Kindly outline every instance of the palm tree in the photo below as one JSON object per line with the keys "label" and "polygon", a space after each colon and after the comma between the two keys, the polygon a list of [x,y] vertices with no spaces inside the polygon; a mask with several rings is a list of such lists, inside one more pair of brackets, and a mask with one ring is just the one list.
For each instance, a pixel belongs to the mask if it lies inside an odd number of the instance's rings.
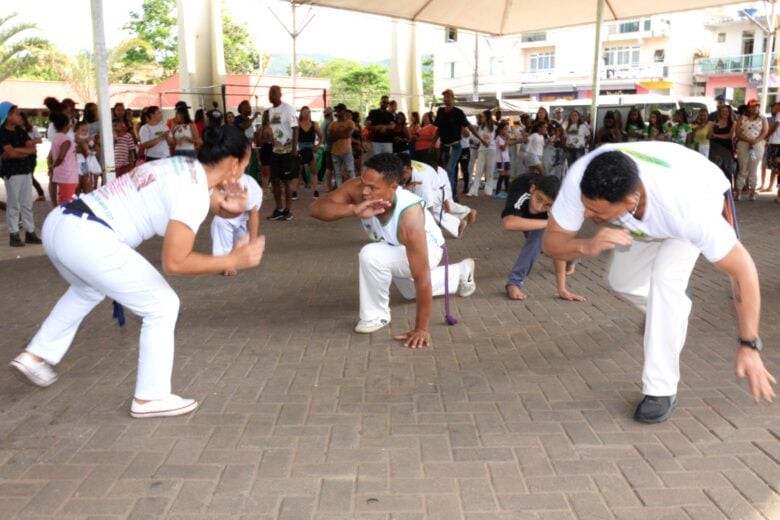
{"label": "palm tree", "polygon": [[25,31],[37,28],[36,24],[23,22],[19,23],[12,23],[17,13],[0,16],[0,82],[18,74],[35,63],[35,57],[29,52],[30,48],[44,46],[46,42],[43,38],[31,37],[17,39],[18,35]]}

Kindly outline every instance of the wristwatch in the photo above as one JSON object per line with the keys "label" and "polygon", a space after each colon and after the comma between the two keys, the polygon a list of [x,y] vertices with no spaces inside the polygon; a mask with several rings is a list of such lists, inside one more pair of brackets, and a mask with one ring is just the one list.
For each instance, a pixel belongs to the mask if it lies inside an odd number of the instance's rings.
{"label": "wristwatch", "polygon": [[763,344],[761,338],[758,336],[756,336],[755,339],[751,340],[744,339],[740,337],[738,339],[740,346],[745,346],[753,349],[759,351],[763,350]]}

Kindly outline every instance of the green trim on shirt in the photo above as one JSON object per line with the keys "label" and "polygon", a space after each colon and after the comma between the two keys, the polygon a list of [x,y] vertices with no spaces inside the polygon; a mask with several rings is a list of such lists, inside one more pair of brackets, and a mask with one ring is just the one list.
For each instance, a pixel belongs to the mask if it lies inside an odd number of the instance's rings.
{"label": "green trim on shirt", "polygon": [[645,154],[632,149],[627,148],[623,147],[617,147],[618,150],[632,156],[637,159],[654,164],[667,168],[671,168],[670,164],[662,159]]}

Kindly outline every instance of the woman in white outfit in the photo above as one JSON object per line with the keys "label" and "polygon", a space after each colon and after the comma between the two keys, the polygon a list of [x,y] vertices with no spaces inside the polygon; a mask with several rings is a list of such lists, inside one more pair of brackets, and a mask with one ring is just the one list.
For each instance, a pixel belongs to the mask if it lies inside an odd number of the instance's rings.
{"label": "woman in white outfit", "polygon": [[495,180],[494,176],[496,147],[495,146],[495,127],[491,111],[486,109],[482,115],[482,122],[478,128],[479,137],[483,139],[483,143],[480,144],[478,155],[476,175],[470,187],[468,195],[473,197],[478,195],[480,180],[484,174],[485,181],[484,194],[492,197]]}
{"label": "woman in white outfit", "polygon": [[197,230],[210,209],[217,215],[233,218],[244,211],[247,196],[237,183],[249,161],[250,147],[242,131],[232,126],[207,128],[197,160],[178,157],[147,163],[93,192],[57,208],[49,214],[43,228],[43,245],[54,266],[70,285],[25,350],[11,362],[11,367],[38,386],[48,386],[58,380],[52,366],[58,364],[70,347],[81,321],[106,296],[142,318],[136,386],[130,412],[136,418],[181,415],[193,411],[199,403],[170,393],[174,350],[174,330],[179,308],[178,297],[158,271],[134,249],[143,241],[157,235],[163,237],[162,266],[167,274],[194,275],[219,273],[231,269],[243,269],[258,265],[264,249],[264,237],[238,244],[229,255],[217,257],[194,252],[193,247]]}

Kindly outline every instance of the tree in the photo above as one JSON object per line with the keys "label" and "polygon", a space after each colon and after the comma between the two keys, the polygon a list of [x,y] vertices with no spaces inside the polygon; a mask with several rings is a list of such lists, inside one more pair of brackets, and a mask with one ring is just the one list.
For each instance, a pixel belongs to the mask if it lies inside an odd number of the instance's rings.
{"label": "tree", "polygon": [[251,73],[259,70],[261,66],[259,53],[256,48],[256,45],[245,24],[234,21],[229,15],[225,14],[223,7],[222,26],[225,65],[227,73],[241,74],[242,73]]}
{"label": "tree", "polygon": [[433,55],[427,55],[422,58],[421,67],[422,65],[422,82],[423,96],[426,98],[433,98],[434,92],[433,93],[434,85],[433,81],[434,59]]}
{"label": "tree", "polygon": [[[297,62],[296,75],[299,77],[322,77],[322,64],[311,58],[302,58]],[[287,74],[291,74],[291,66],[287,65]]]}
{"label": "tree", "polygon": [[133,39],[145,41],[154,49],[154,55],[150,56],[146,49],[139,46],[128,50],[123,59],[129,66],[140,65],[148,65],[156,61],[163,68],[163,76],[167,78],[176,73],[178,69],[178,50],[176,30],[175,5],[175,0],[143,0],[140,13],[135,11],[130,12],[131,21],[122,28],[131,32]]}
{"label": "tree", "polygon": [[41,47],[46,44],[45,40],[36,37],[18,38],[21,33],[28,30],[38,28],[34,23],[13,23],[16,13],[0,16],[0,83],[6,79],[20,75],[34,67],[36,61],[29,49]]}
{"label": "tree", "polygon": [[321,69],[322,77],[330,78],[332,83],[331,89],[333,104],[342,103],[359,110],[363,113],[367,112],[369,107],[377,106],[382,95],[389,94],[389,72],[387,67],[376,64],[363,64],[349,60],[339,59],[330,61],[323,65]]}

